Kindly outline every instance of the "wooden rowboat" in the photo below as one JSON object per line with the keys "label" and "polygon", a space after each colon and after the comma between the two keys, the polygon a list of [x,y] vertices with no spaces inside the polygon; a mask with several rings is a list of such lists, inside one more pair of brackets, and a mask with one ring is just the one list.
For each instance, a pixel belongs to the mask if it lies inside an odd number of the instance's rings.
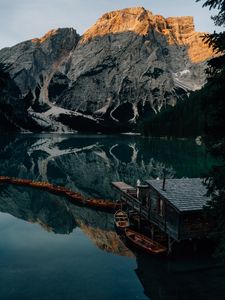
{"label": "wooden rowboat", "polygon": [[119,210],[115,212],[114,219],[115,224],[117,228],[124,229],[130,226],[129,220],[128,216],[126,212],[121,210]]}
{"label": "wooden rowboat", "polygon": [[67,188],[61,186],[57,186],[46,182],[33,181],[29,179],[24,179],[16,178],[5,176],[0,176],[0,183],[7,183],[17,185],[23,185],[31,187],[43,189],[48,191],[52,193],[67,196],[70,200],[70,201],[76,204],[83,205],[96,209],[99,209],[112,212],[118,209],[121,207],[121,203],[114,202],[101,199],[88,199],[86,200],[82,195]]}
{"label": "wooden rowboat", "polygon": [[168,249],[164,246],[146,236],[139,233],[128,228],[125,229],[125,234],[128,240],[138,248],[142,250],[147,253],[156,254],[162,254],[166,252],[167,250]]}
{"label": "wooden rowboat", "polygon": [[114,211],[119,208],[120,204],[119,204],[115,202],[110,201],[101,199],[87,199],[85,202],[85,204],[89,207],[94,207],[92,208],[107,210]]}
{"label": "wooden rowboat", "polygon": [[11,177],[5,176],[0,176],[0,182],[7,183],[11,181]]}

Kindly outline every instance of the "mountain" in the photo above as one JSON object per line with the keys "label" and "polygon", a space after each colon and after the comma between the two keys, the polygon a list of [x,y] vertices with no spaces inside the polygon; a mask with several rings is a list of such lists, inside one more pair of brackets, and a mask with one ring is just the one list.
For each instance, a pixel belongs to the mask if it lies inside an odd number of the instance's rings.
{"label": "mountain", "polygon": [[200,89],[205,83],[205,69],[207,61],[214,55],[212,50],[202,40],[203,33],[195,32],[194,25],[192,17],[181,17],[165,18],[139,7],[106,13],[88,30],[80,37],[74,29],[59,29],[51,31],[41,38],[21,43],[13,47],[0,50],[0,125],[13,130],[44,131],[100,131],[104,132],[129,130],[135,127],[136,122],[152,113],[158,113],[165,104],[174,106],[179,99],[183,99],[189,92]]}
{"label": "mountain", "polygon": [[49,109],[51,105],[48,100],[48,95],[49,83],[53,75],[59,68],[62,63],[65,59],[75,47],[79,39],[79,36],[74,29],[65,28],[51,31],[39,39],[35,39],[23,42],[10,48],[3,48],[0,52],[0,116],[8,121],[7,122],[19,130],[25,129],[33,131],[50,130],[59,130],[60,124],[44,116],[43,112]]}

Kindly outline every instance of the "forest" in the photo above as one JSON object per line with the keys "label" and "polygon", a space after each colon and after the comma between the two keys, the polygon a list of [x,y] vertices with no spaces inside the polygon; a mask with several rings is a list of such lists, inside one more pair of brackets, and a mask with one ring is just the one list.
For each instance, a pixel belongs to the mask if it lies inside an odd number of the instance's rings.
{"label": "forest", "polygon": [[[225,83],[225,31],[208,34],[203,37],[205,42],[212,46],[217,55],[208,62],[208,66],[206,70],[207,76],[207,83],[200,91],[193,93],[185,100],[180,102],[173,108],[165,108],[161,113],[154,116],[145,121],[142,125],[142,129],[145,135],[158,136],[191,137],[195,137],[201,135],[211,155],[221,161],[213,167],[208,175],[203,181],[207,188],[208,203],[205,208],[205,217],[213,220],[215,225],[210,236],[217,244],[215,255],[225,261]],[[208,0],[203,2],[203,7],[207,7],[216,14],[211,17],[216,25],[224,28],[225,22],[225,0]],[[203,0],[195,0],[200,3]]]}

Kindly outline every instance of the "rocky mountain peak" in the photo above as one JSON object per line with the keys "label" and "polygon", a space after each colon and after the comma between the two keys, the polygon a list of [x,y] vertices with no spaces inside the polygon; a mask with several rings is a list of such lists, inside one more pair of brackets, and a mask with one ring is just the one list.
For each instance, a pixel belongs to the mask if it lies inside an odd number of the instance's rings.
{"label": "rocky mountain peak", "polygon": [[165,19],[167,24],[167,28],[171,30],[176,36],[178,38],[180,34],[183,37],[188,37],[195,32],[194,18],[191,16],[183,16],[181,17],[170,17]]}
{"label": "rocky mountain peak", "polygon": [[[57,29],[53,29],[49,31],[43,36],[39,38],[35,38],[31,40],[34,46],[38,47],[39,46],[44,47],[44,45],[49,45],[49,46],[54,48],[53,50],[58,49],[56,48],[60,47],[60,50],[65,49],[69,49],[71,50],[76,44],[77,39],[79,36],[74,28],[59,28]],[[51,44],[53,43],[54,45]]]}
{"label": "rocky mountain peak", "polygon": [[[13,47],[0,50],[0,65],[8,74],[12,82],[5,88],[4,97],[0,98],[0,118],[1,116],[1,105],[4,109],[2,116],[14,124],[18,114],[17,110],[11,108],[23,106],[22,116],[17,122],[18,127],[32,129],[30,123],[25,127],[22,121],[28,119],[37,124],[38,130],[65,131],[75,130],[96,131],[120,131],[133,129],[138,121],[152,113],[159,113],[164,106],[169,105],[173,106],[192,91],[199,89],[204,85],[206,79],[205,70],[207,60],[214,56],[213,50],[202,40],[203,33],[195,32],[193,16],[163,18],[161,15],[156,15],[142,7],[135,7],[105,13],[81,38],[73,28],[62,28],[51,30],[42,37],[21,43]],[[16,94],[12,101],[12,86],[15,86]]]}
{"label": "rocky mountain peak", "polygon": [[53,29],[49,31],[45,34],[45,35],[40,38],[35,38],[31,40],[33,43],[43,43],[50,38],[55,35],[61,30],[59,29]]}
{"label": "rocky mountain peak", "polygon": [[142,7],[133,7],[114,11],[104,14],[93,26],[84,33],[80,42],[85,43],[97,37],[121,33],[132,32],[138,35],[143,36],[151,35],[153,30],[166,38],[169,45],[183,45],[189,47],[188,53],[191,61],[195,63],[202,62],[213,56],[213,50],[208,45],[204,44],[201,37],[205,34],[203,33],[195,32],[194,20],[192,16],[173,17],[165,18],[160,15],[154,15],[151,11],[147,10]]}
{"label": "rocky mountain peak", "polygon": [[171,45],[175,44],[181,46],[186,46],[188,50],[188,55],[190,60],[194,63],[200,63],[212,58],[215,54],[212,48],[207,44],[203,43],[203,37],[205,33],[195,31],[194,21],[193,17],[189,16],[183,17],[170,17],[166,19],[166,28],[163,29],[162,32],[167,38],[169,44]]}
{"label": "rocky mountain peak", "polygon": [[131,8],[128,8],[120,10],[113,11],[105,14],[96,22],[97,23],[85,32],[82,38],[82,43],[90,40],[97,36],[102,36],[106,35],[132,31],[139,35],[146,35],[149,31],[151,24],[151,20],[153,15],[150,11],[146,10],[142,7],[135,7]]}

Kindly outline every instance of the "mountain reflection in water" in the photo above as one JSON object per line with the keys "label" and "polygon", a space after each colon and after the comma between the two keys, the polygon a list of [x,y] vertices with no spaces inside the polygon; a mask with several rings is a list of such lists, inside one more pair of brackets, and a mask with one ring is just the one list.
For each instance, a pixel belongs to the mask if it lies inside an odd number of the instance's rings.
{"label": "mountain reflection in water", "polygon": [[111,182],[123,180],[130,184],[135,184],[138,179],[144,180],[163,176],[163,170],[167,168],[168,177],[202,177],[212,163],[212,159],[206,153],[204,146],[197,146],[194,141],[170,140],[150,139],[137,136],[109,136],[95,135],[93,136],[45,134],[46,135],[19,135],[14,137],[2,136],[0,143],[0,175],[4,175],[43,181],[65,186],[89,196],[102,198],[114,198],[114,194],[111,187]]}
{"label": "mountain reflection in water", "polygon": [[[162,177],[163,171],[166,167],[169,177],[201,177],[211,166],[212,160],[206,152],[203,146],[197,146],[194,141],[147,139],[135,136],[96,136],[49,135],[20,135],[13,137],[3,136],[0,142],[0,174],[20,178],[27,178],[40,181],[45,181],[64,186],[88,196],[111,199],[116,199],[116,195],[111,186],[111,181],[125,181],[130,184],[135,184],[137,179],[143,180],[158,177]],[[113,215],[95,210],[77,206],[71,203],[64,198],[42,191],[26,187],[21,187],[4,184],[0,184],[0,212],[9,214],[17,218],[33,223],[37,223],[50,233],[65,234],[71,234],[78,226],[97,247],[107,252],[122,256],[133,257],[134,255],[122,242],[114,230]],[[224,273],[220,269],[203,272],[204,284],[199,278],[198,273],[192,271],[177,273],[171,270],[173,262],[143,255],[136,254],[137,266],[136,272],[145,290],[146,295],[152,300],[187,299],[212,299],[209,295],[216,287],[218,299],[222,299],[225,292],[219,284],[224,277]],[[181,267],[185,262],[173,263]],[[220,278],[217,283],[213,276]]]}
{"label": "mountain reflection in water", "polygon": [[105,251],[124,256],[133,256],[131,252],[126,248],[114,230],[113,215],[106,213],[77,206],[71,203],[62,197],[56,196],[46,192],[40,191],[37,192],[35,189],[6,185],[2,185],[0,193],[0,211],[32,223],[39,223],[45,230],[59,234],[70,234],[77,226],[93,241],[96,246]]}

